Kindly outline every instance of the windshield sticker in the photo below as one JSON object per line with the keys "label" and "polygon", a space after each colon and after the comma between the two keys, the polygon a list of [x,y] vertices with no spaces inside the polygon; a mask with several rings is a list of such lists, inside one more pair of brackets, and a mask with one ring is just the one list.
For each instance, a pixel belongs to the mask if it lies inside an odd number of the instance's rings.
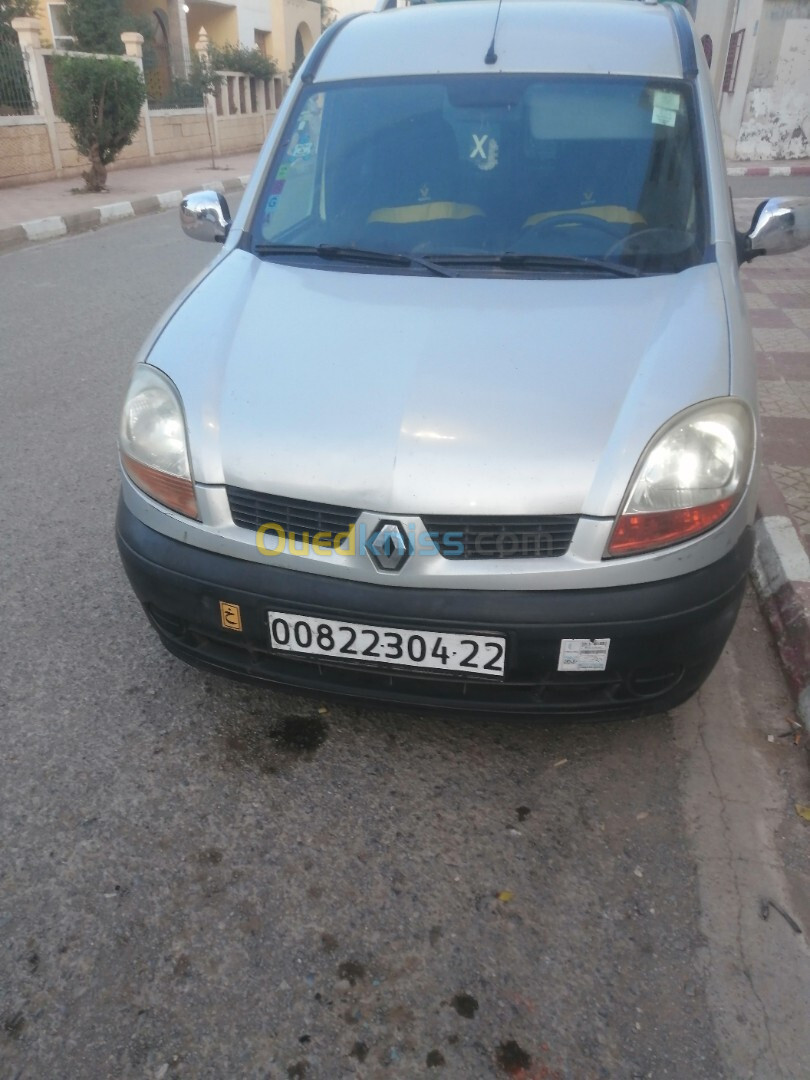
{"label": "windshield sticker", "polygon": [[652,116],[652,123],[661,126],[674,127],[676,122],[681,103],[681,97],[679,93],[656,90],[654,94]]}
{"label": "windshield sticker", "polygon": [[472,132],[472,147],[468,158],[482,171],[490,171],[498,165],[498,141],[488,134],[480,135]]}
{"label": "windshield sticker", "polygon": [[470,154],[470,158],[474,160],[479,156],[485,161],[487,156],[484,146],[488,136],[486,135],[480,136],[473,133],[472,135],[473,145],[472,151]]}
{"label": "windshield sticker", "polygon": [[562,639],[558,664],[558,671],[569,671],[573,672],[590,671],[604,671],[606,668],[610,639]]}

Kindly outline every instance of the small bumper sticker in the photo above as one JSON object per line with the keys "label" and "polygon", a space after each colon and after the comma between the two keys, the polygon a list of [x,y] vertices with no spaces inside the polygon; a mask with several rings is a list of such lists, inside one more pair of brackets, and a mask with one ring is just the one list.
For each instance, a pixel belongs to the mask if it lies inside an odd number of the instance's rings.
{"label": "small bumper sticker", "polygon": [[558,671],[580,672],[585,671],[604,671],[606,667],[610,640],[611,639],[562,639],[558,665]]}

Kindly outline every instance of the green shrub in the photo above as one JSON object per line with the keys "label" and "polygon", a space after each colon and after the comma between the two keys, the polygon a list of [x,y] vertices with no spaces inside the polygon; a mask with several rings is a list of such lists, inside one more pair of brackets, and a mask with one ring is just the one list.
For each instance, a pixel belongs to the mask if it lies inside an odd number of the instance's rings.
{"label": "green shrub", "polygon": [[210,64],[216,71],[238,72],[262,79],[271,79],[278,69],[274,62],[268,59],[255,48],[251,48],[244,46],[227,44],[222,47],[210,46],[209,51]]}
{"label": "green shrub", "polygon": [[11,24],[12,19],[19,17],[30,17],[36,14],[37,8],[36,0],[0,0],[0,115],[32,113],[33,106],[24,62],[17,35]]}
{"label": "green shrub", "polygon": [[122,54],[125,50],[120,38],[121,32],[130,27],[124,27],[123,0],[66,0],[67,20],[71,32],[76,39],[76,48],[80,51],[105,54]]}
{"label": "green shrub", "polygon": [[112,57],[105,58],[60,56],[55,59],[54,74],[59,102],[59,116],[69,124],[74,142],[79,152],[90,158],[90,168],[82,174],[88,191],[104,191],[108,166],[133,139],[139,127],[141,109],[146,97],[145,87],[139,68],[132,62]]}
{"label": "green shrub", "polygon": [[14,18],[26,16],[30,17],[37,14],[37,0],[0,0],[0,42],[12,44],[16,46],[18,42],[17,35],[10,24]]}

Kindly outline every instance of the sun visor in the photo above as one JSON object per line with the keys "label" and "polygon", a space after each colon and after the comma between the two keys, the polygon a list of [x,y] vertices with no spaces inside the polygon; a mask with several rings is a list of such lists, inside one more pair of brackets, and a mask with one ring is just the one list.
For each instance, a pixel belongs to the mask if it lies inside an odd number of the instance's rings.
{"label": "sun visor", "polygon": [[551,84],[547,83],[527,90],[530,136],[537,142],[575,140],[648,140],[655,126],[674,126],[678,116],[684,109],[683,97],[677,90],[644,88],[634,101],[628,94],[627,85],[602,83],[594,94],[594,85]]}

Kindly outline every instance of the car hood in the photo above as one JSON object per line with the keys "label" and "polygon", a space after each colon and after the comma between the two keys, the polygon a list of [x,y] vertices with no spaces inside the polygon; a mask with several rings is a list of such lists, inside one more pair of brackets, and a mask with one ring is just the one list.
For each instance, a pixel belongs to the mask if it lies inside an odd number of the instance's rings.
{"label": "car hood", "polygon": [[672,275],[640,278],[441,278],[427,275],[315,269],[266,261],[237,250],[217,263],[162,331],[148,359],[173,379],[184,401],[195,480],[394,514],[615,514],[640,455],[653,434],[682,408],[729,391],[729,354],[722,284],[716,263]]}

